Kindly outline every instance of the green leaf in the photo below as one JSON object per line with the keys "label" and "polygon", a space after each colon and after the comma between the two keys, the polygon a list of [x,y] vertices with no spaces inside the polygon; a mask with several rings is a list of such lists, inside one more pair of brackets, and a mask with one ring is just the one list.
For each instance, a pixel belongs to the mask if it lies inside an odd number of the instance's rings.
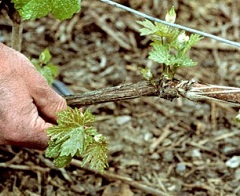
{"label": "green leaf", "polygon": [[68,109],[63,111],[62,112],[58,114],[58,118],[59,117],[57,121],[58,123],[58,125],[76,127],[80,126],[78,125],[84,126],[88,126],[95,122],[95,117],[91,114],[90,110],[86,110],[84,114],[77,108],[73,109],[72,110],[69,106]]}
{"label": "green leaf", "polygon": [[[137,21],[137,23],[138,23],[144,27],[139,30],[141,36],[148,35],[156,35],[160,37],[166,37],[171,38],[176,37],[176,34],[178,34],[179,30],[168,26],[164,24],[158,23],[157,22],[153,23],[150,21],[146,19],[144,20],[146,21]],[[155,38],[156,40],[156,37],[152,37]]]}
{"label": "green leaf", "polygon": [[57,114],[58,119],[57,120],[58,125],[54,125],[46,130],[49,137],[50,135],[49,145],[46,151],[46,156],[50,158],[54,158],[54,162],[57,167],[64,167],[71,162],[71,157],[78,156],[83,156],[84,161],[84,165],[89,163],[91,168],[103,171],[107,164],[107,146],[106,139],[102,135],[97,132],[96,128],[90,126],[90,124],[94,123],[94,117],[88,109],[84,114],[77,108],[73,109],[69,107],[67,109],[62,111]]}
{"label": "green leaf", "polygon": [[73,14],[79,12],[80,10],[80,6],[81,0],[12,0],[16,9],[18,10],[21,16],[24,20],[34,19],[43,17],[47,15],[51,12],[55,18],[62,20],[66,19],[71,18]]}
{"label": "green leaf", "polygon": [[72,157],[70,156],[60,156],[54,159],[54,165],[59,168],[65,167],[70,164],[70,163],[72,159]]}
{"label": "green leaf", "polygon": [[168,50],[167,47],[160,44],[152,44],[153,48],[149,53],[149,59],[150,59],[157,62],[162,64],[163,63],[167,65],[171,65],[170,60],[170,55]]}
{"label": "green leaf", "polygon": [[54,142],[50,140],[49,143],[49,145],[47,149],[46,150],[46,154],[45,152],[46,157],[50,158],[52,157],[54,158],[58,156],[59,154],[60,146],[61,148],[61,142],[60,144],[56,144],[56,146]]}
{"label": "green leaf", "polygon": [[62,20],[66,19],[71,18],[73,14],[79,12],[80,10],[80,6],[81,0],[52,0],[52,13],[55,18]]}
{"label": "green leaf", "polygon": [[42,68],[38,60],[36,59],[30,59],[31,63],[34,65],[38,72],[39,71],[40,72]]}
{"label": "green leaf", "polygon": [[153,79],[153,75],[150,69],[148,68],[139,68],[140,71],[143,77],[148,81],[152,80]]}
{"label": "green leaf", "polygon": [[44,77],[47,81],[50,86],[51,86],[54,80],[58,75],[58,67],[52,64],[49,64],[44,66],[39,70],[38,70]]}
{"label": "green leaf", "polygon": [[89,135],[90,136],[94,136],[98,134],[97,129],[94,127],[86,127],[85,130],[88,136]]}
{"label": "green leaf", "polygon": [[108,167],[107,158],[107,145],[106,140],[101,138],[101,142],[95,142],[89,145],[86,151],[83,155],[83,161],[82,166],[85,166],[86,164],[90,164],[90,168],[93,169],[97,170],[101,172],[105,171],[104,170],[104,168]]}
{"label": "green leaf", "polygon": [[64,156],[64,155],[68,156],[69,155],[74,156],[78,150],[81,155],[84,150],[85,143],[84,145],[85,139],[85,132],[83,127],[82,126],[78,126],[80,127],[74,128],[69,132],[64,134],[68,135],[68,139],[62,143],[61,147],[61,151],[60,156]]}
{"label": "green leaf", "polygon": [[40,54],[39,59],[39,61],[44,64],[46,64],[51,60],[52,56],[50,53],[50,52],[47,48]]}
{"label": "green leaf", "polygon": [[40,55],[38,59],[31,59],[32,64],[36,67],[37,71],[39,71],[47,81],[50,86],[51,86],[54,80],[58,75],[59,73],[58,68],[57,66],[50,63],[48,62],[51,60],[52,56],[50,53],[51,52],[47,49],[45,49]]}
{"label": "green leaf", "polygon": [[165,19],[167,22],[174,23],[176,19],[176,13],[174,9],[174,6],[172,6],[172,7],[167,13],[165,17]]}
{"label": "green leaf", "polygon": [[[200,40],[203,39],[199,35],[193,34],[189,37],[185,32],[186,31],[181,31],[175,28],[157,22],[153,23],[150,21],[146,20],[138,23],[144,27],[140,31],[140,35],[150,35],[152,42],[151,44],[152,48],[149,54],[149,59],[155,61],[163,66],[162,73],[163,78],[166,76],[171,79],[173,78],[176,71],[179,67],[188,66],[193,66],[197,64],[187,56],[187,51]],[[176,14],[173,6],[170,11],[167,12],[165,19],[169,22],[174,23],[176,18]],[[142,73],[145,78],[149,77],[147,71],[142,70]]]}
{"label": "green leaf", "polygon": [[51,0],[12,0],[13,4],[14,2],[15,10],[16,8],[19,12],[21,16],[24,20],[40,18],[46,16],[51,10]]}
{"label": "green leaf", "polygon": [[171,56],[169,62],[169,64],[175,66],[179,67],[183,66],[181,67],[187,67],[194,66],[198,63],[195,62],[191,59],[185,55],[181,56]]}
{"label": "green leaf", "polygon": [[91,114],[90,110],[87,109],[84,114],[83,120],[84,118],[83,124],[86,126],[88,126],[94,123],[95,122],[95,118],[93,114],[92,116],[92,112]]}
{"label": "green leaf", "polygon": [[58,66],[54,65],[50,63],[50,64],[45,65],[51,70],[51,73],[54,79],[55,78],[58,76],[59,72]]}
{"label": "green leaf", "polygon": [[190,50],[192,46],[193,46],[202,39],[204,38],[197,34],[191,34],[191,35],[188,42],[187,43],[187,44],[184,49],[185,54],[188,50]]}
{"label": "green leaf", "polygon": [[142,28],[138,31],[140,31],[140,34],[141,36],[148,35],[156,33],[159,29],[150,21],[146,19],[144,20],[146,21],[138,21],[136,22],[143,26],[145,27],[143,28]]}

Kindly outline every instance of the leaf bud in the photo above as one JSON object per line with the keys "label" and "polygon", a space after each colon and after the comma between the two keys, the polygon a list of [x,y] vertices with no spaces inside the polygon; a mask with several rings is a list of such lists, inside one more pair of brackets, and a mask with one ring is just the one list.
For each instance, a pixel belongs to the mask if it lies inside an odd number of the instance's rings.
{"label": "leaf bud", "polygon": [[174,6],[173,6],[170,11],[168,11],[165,17],[165,19],[167,22],[174,23],[176,19],[176,13],[174,9]]}
{"label": "leaf bud", "polygon": [[103,135],[102,134],[98,134],[94,136],[94,140],[97,142],[101,142],[103,139]]}
{"label": "leaf bud", "polygon": [[182,33],[178,35],[177,41],[180,43],[188,42],[189,38],[190,37],[186,35],[185,32],[182,32]]}

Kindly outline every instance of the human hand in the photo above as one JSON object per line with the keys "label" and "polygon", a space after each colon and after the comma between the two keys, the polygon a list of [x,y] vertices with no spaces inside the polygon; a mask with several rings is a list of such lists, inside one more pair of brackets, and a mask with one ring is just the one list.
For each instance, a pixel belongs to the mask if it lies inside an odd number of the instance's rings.
{"label": "human hand", "polygon": [[43,149],[47,148],[48,139],[49,139],[45,132],[46,129],[52,125],[50,124],[56,122],[56,112],[66,109],[67,105],[65,100],[51,89],[44,78],[39,74],[29,60],[24,55],[0,43],[0,144],[6,144],[32,148]]}

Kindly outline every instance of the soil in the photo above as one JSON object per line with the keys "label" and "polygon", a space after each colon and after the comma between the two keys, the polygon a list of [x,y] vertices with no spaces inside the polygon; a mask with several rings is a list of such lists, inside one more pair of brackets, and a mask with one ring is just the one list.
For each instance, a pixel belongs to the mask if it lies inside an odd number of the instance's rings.
{"label": "soil", "polygon": [[[119,102],[94,105],[88,107],[96,116],[96,126],[100,132],[109,138],[109,168],[102,174],[80,166],[81,158],[75,158],[69,167],[62,169],[55,168],[50,160],[45,157],[43,151],[7,146],[0,146],[0,195],[94,195],[114,196],[149,195],[196,195],[200,196],[211,195],[240,195],[240,135],[239,126],[235,119],[239,106],[210,101],[194,102],[181,98],[170,101],[154,97],[141,97],[141,98]],[[58,21],[50,16],[33,21],[26,21],[24,25],[23,45],[22,52],[27,56],[35,58],[47,47],[53,55],[53,62],[60,67],[59,79],[63,82],[75,93],[80,93],[112,86],[129,83],[134,83],[144,80],[138,70],[139,67],[150,67],[156,75],[161,71],[158,65],[147,58],[149,50],[150,37],[141,37],[138,31],[140,27],[136,22],[142,18],[96,0],[82,1],[82,10],[71,19],[64,21]],[[165,13],[174,5],[177,13],[177,23],[229,39],[238,42],[240,41],[240,5],[237,0],[207,0],[197,1],[177,0],[170,1],[118,0],[122,4],[164,20]],[[199,64],[195,67],[179,69],[176,75],[176,79],[194,79],[199,82],[229,86],[240,86],[240,70],[239,49],[216,41],[205,38],[193,48],[189,55]],[[8,18],[2,17],[0,21],[2,43],[10,44],[11,24]]]}

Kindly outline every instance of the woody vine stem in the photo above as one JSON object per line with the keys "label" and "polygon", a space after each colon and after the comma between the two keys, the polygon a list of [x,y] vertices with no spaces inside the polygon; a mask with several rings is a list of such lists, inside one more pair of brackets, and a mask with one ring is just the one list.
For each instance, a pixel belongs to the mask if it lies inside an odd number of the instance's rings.
{"label": "woody vine stem", "polygon": [[65,97],[69,106],[74,107],[80,107],[90,105],[98,104],[106,102],[112,102],[116,101],[132,99],[137,98],[144,96],[159,96],[166,99],[171,100],[175,98],[183,97],[193,101],[208,100],[212,100],[236,104],[240,105],[240,88],[231,87],[215,85],[207,84],[202,84],[192,81],[181,81],[173,80],[165,83],[164,87],[158,86],[154,87],[151,83],[146,81],[140,82],[133,84],[126,84],[94,91],[87,92],[82,94],[78,94],[66,96]]}
{"label": "woody vine stem", "polygon": [[0,1],[0,8],[2,7],[6,9],[8,15],[12,22],[12,28],[11,43],[11,47],[18,51],[21,51],[22,43],[22,39],[23,23],[22,19],[18,12],[14,7],[14,5],[11,1],[5,0],[4,1]]}

